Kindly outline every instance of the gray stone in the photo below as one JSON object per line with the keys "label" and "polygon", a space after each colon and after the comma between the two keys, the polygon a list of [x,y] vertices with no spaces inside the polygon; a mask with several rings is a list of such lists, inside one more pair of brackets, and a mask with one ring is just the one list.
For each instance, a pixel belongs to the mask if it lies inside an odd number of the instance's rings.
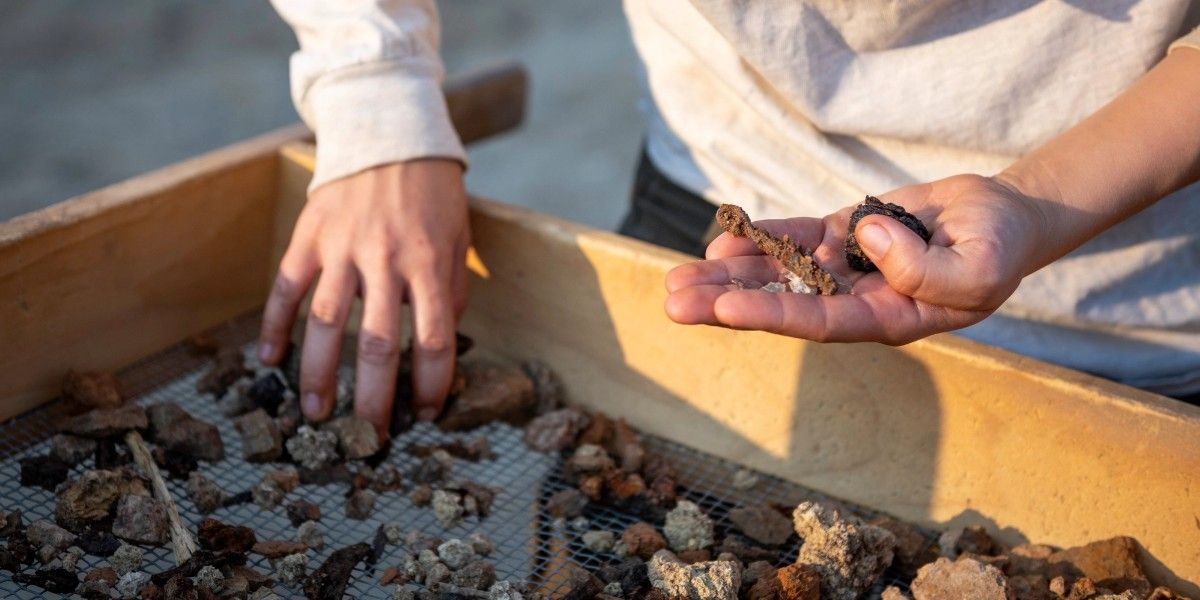
{"label": "gray stone", "polygon": [[306,554],[301,553],[286,556],[275,562],[275,569],[280,581],[283,585],[289,588],[297,589],[302,586],[306,576],[307,560]]}
{"label": "gray stone", "polygon": [[310,520],[303,523],[297,528],[297,540],[313,550],[320,550],[324,548],[325,544],[323,533],[318,523]]}
{"label": "gray stone", "polygon": [[320,470],[334,463],[339,459],[337,451],[337,436],[333,431],[316,430],[307,425],[301,425],[295,435],[288,439],[286,445],[289,453],[297,463],[307,469],[314,470]]}
{"label": "gray stone", "polygon": [[443,490],[434,490],[432,500],[432,505],[435,517],[438,522],[443,528],[448,529],[452,528],[460,523],[463,517],[464,511],[461,496],[457,494]]}
{"label": "gray stone", "polygon": [[26,530],[26,535],[30,543],[36,547],[48,546],[58,550],[66,550],[75,540],[77,536],[48,520],[40,519],[30,524]]}
{"label": "gray stone", "polygon": [[209,478],[197,471],[193,471],[189,476],[185,486],[185,490],[189,498],[193,503],[198,511],[203,514],[210,513],[220,508],[229,495]]}
{"label": "gray stone", "polygon": [[76,465],[93,455],[97,444],[96,440],[88,438],[64,433],[53,435],[51,440],[50,455],[70,465]]}
{"label": "gray stone", "polygon": [[140,547],[128,544],[122,543],[109,559],[110,566],[116,571],[118,575],[123,575],[141,569],[144,557],[144,551]]}
{"label": "gray stone", "polygon": [[458,539],[450,539],[438,546],[437,551],[440,560],[452,570],[460,569],[476,558],[476,554],[470,545]]}
{"label": "gray stone", "polygon": [[739,587],[741,583],[739,570],[729,561],[714,561],[702,562],[689,565],[679,561],[670,551],[662,550],[654,554],[648,565],[648,574],[652,586],[666,594],[670,598],[692,600],[737,600]]}
{"label": "gray stone", "polygon": [[584,545],[594,552],[604,553],[611,552],[616,540],[615,534],[611,531],[593,530],[583,534],[582,538]]}
{"label": "gray stone", "polygon": [[488,589],[488,600],[525,600],[519,588],[509,581],[505,580],[494,584]]}
{"label": "gray stone", "polygon": [[852,515],[843,516],[836,508],[807,501],[797,506],[793,513],[793,526],[804,541],[797,559],[797,563],[811,566],[821,577],[821,597],[826,600],[853,600],[869,588],[892,562],[895,538],[888,530],[866,524]]}
{"label": "gray stone", "polygon": [[141,571],[133,571],[121,576],[116,586],[117,593],[124,599],[131,600],[137,598],[141,590],[150,580],[150,575]]}
{"label": "gray stone", "polygon": [[474,532],[469,535],[467,540],[471,545],[474,551],[481,556],[487,556],[495,551],[495,542],[485,534],[481,532]]}
{"label": "gray stone", "polygon": [[663,533],[671,549],[677,552],[707,548],[714,543],[713,534],[713,524],[710,518],[695,504],[686,500],[679,500],[674,509],[667,513]]}
{"label": "gray stone", "polygon": [[121,498],[118,504],[116,516],[111,530],[115,536],[135,543],[157,545],[165,544],[169,539],[169,523],[166,510],[163,504],[156,499],[148,496],[130,495]]}

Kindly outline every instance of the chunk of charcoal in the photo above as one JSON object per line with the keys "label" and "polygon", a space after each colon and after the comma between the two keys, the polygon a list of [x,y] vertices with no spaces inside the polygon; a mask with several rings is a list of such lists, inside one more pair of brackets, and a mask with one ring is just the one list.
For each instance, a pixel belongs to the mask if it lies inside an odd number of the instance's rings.
{"label": "chunk of charcoal", "polygon": [[20,485],[39,487],[53,492],[57,486],[68,478],[71,465],[53,456],[36,456],[20,459]]}
{"label": "chunk of charcoal", "polygon": [[262,409],[272,417],[278,416],[278,409],[283,402],[289,389],[282,372],[277,369],[270,369],[253,381],[250,387],[246,390],[245,395],[253,402],[255,406]]}
{"label": "chunk of charcoal", "polygon": [[353,570],[370,552],[370,547],[363,542],[334,551],[326,561],[315,571],[308,578],[304,584],[304,591],[309,600],[340,600],[343,596]]}
{"label": "chunk of charcoal", "polygon": [[159,468],[165,470],[170,479],[186,479],[200,467],[196,458],[190,455],[170,450],[165,450],[160,447],[152,450],[152,457]]}
{"label": "chunk of charcoal", "polygon": [[104,557],[112,556],[121,546],[121,542],[108,531],[98,530],[90,528],[80,532],[74,544],[83,549],[85,553],[90,555]]}
{"label": "chunk of charcoal", "polygon": [[867,195],[863,203],[856,207],[850,218],[844,246],[845,257],[851,268],[863,272],[872,272],[878,269],[863,251],[856,238],[856,228],[860,220],[869,215],[878,214],[895,219],[915,233],[928,243],[932,236],[920,219],[905,210],[902,206],[892,203],[884,203],[877,198]]}
{"label": "chunk of charcoal", "polygon": [[96,439],[96,444],[94,458],[94,465],[96,469],[105,470],[111,470],[133,463],[132,456],[126,449],[123,443],[118,443],[117,438],[111,437]]}
{"label": "chunk of charcoal", "polygon": [[62,568],[46,568],[30,573],[15,573],[12,578],[14,582],[26,585],[35,586],[56,593],[73,593],[80,583],[76,574]]}

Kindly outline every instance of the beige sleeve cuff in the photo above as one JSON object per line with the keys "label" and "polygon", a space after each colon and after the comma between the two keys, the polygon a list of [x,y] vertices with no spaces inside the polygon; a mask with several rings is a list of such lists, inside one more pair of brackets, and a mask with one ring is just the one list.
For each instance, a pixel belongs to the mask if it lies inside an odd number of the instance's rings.
{"label": "beige sleeve cuff", "polygon": [[1200,50],[1200,26],[1172,43],[1168,48],[1168,53],[1180,48],[1186,47]]}
{"label": "beige sleeve cuff", "polygon": [[419,75],[409,66],[383,62],[366,64],[325,74],[308,90],[305,100],[310,125],[317,133],[316,167],[310,191],[326,183],[379,165],[419,158],[450,158],[467,165],[465,150],[451,122],[438,77],[432,73]]}

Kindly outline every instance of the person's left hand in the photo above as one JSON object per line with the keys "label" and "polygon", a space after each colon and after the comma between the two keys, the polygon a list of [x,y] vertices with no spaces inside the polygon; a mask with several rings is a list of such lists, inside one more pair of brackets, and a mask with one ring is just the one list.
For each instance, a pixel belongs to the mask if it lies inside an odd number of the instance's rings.
{"label": "person's left hand", "polygon": [[1015,181],[964,174],[931,183],[901,188],[881,196],[882,201],[900,204],[923,221],[933,235],[929,244],[894,219],[873,215],[860,220],[855,235],[879,271],[867,274],[849,269],[842,249],[853,205],[821,219],[805,218],[766,221],[755,223],[776,235],[787,234],[801,246],[812,249],[816,262],[835,276],[841,289],[833,296],[741,290],[730,284],[733,277],[762,282],[779,280],[780,262],[761,253],[751,241],[724,233],[708,245],[706,260],[682,265],[668,273],[666,311],[675,322],[767,331],[823,342],[873,341],[896,345],[980,322],[1008,298],[1024,276],[1048,262],[1041,249],[1050,229],[1040,200],[1023,194]]}

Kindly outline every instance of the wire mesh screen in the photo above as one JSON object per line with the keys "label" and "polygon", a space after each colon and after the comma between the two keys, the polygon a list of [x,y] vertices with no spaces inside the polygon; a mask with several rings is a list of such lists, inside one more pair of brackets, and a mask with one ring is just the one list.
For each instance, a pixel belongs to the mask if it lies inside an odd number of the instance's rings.
{"label": "wire mesh screen", "polygon": [[[570,486],[562,477],[563,458],[535,452],[524,445],[521,430],[498,422],[468,433],[446,433],[422,423],[393,440],[394,448],[385,462],[408,474],[419,460],[402,450],[411,444],[426,445],[487,436],[494,458],[490,460],[454,462],[452,478],[471,480],[499,491],[487,518],[470,517],[451,529],[442,529],[429,507],[417,507],[408,498],[410,483],[398,491],[381,493],[370,517],[361,521],[345,517],[346,484],[301,485],[271,511],[249,502],[221,508],[207,516],[199,513],[186,495],[183,479],[166,481],[183,518],[193,532],[205,516],[255,529],[259,540],[296,540],[296,529],[285,514],[287,502],[302,498],[320,506],[325,548],[307,551],[310,572],[337,549],[360,542],[370,543],[380,525],[397,524],[406,532],[418,531],[445,540],[482,532],[497,544],[489,560],[495,564],[498,579],[524,583],[555,598],[569,590],[569,572],[578,567],[592,571],[617,559],[614,555],[590,551],[582,540],[583,533],[594,528],[618,534],[639,517],[595,502],[585,510],[586,526],[558,523],[545,510],[546,502],[554,493]],[[198,470],[231,494],[247,491],[277,465],[248,463],[242,459],[241,439],[228,418],[220,414],[211,396],[196,393],[196,383],[209,365],[207,358],[193,354],[182,344],[130,366],[118,375],[128,396],[143,406],[168,401],[219,427],[227,458],[217,463],[201,463]],[[790,507],[805,499],[828,500],[827,496],[765,474],[751,491],[740,491],[731,484],[738,465],[647,434],[647,449],[671,458],[679,472],[680,496],[696,503],[713,519],[718,540],[731,528],[727,513],[745,502],[769,502]],[[0,511],[22,510],[26,524],[38,519],[54,520],[55,496],[51,491],[21,485],[19,459],[46,454],[56,415],[55,402],[0,426]],[[409,552],[402,543],[388,546],[373,568],[360,564],[352,575],[347,598],[388,599],[394,587],[377,583],[383,568],[397,565]],[[245,316],[209,332],[220,344],[248,345],[257,331],[257,319]],[[26,599],[64,597],[12,581],[12,573],[0,572],[0,597]],[[175,566],[171,547],[145,547],[144,572],[157,573]],[[778,566],[794,561],[800,540],[794,535],[776,557]],[[79,574],[108,564],[107,558],[85,555],[79,562]],[[275,573],[270,560],[251,553],[248,564],[266,574]],[[907,586],[889,573],[866,597],[877,598],[886,585]],[[275,592],[285,598],[302,597],[302,592],[276,584]],[[72,479],[84,472],[90,460],[72,470]]]}

